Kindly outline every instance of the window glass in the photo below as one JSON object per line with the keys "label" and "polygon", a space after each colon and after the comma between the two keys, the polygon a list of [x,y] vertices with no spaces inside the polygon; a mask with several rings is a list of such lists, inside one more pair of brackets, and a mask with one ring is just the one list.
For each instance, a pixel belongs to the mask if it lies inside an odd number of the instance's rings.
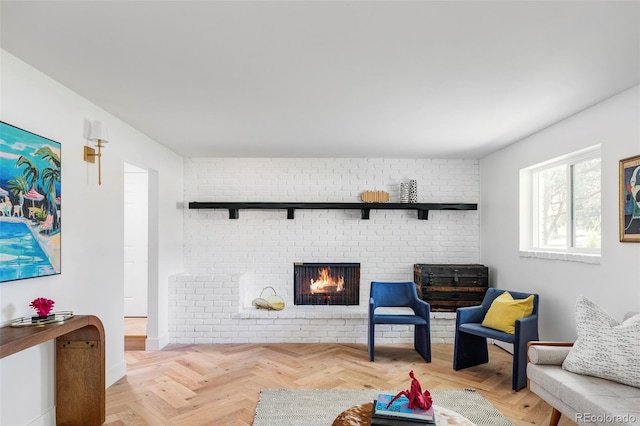
{"label": "window glass", "polygon": [[596,249],[600,248],[601,234],[601,159],[597,158],[575,164],[573,167],[574,219],[574,224],[575,232],[573,246],[579,248]]}
{"label": "window glass", "polygon": [[520,197],[529,197],[529,202],[520,203],[526,211],[521,211],[521,218],[525,232],[529,229],[529,236],[524,235],[520,245],[523,250],[564,251],[591,253],[599,252],[601,245],[601,163],[599,146],[581,152],[554,159],[521,171],[521,176],[527,184],[521,188],[523,192]]}
{"label": "window glass", "polygon": [[566,166],[563,165],[540,171],[538,174],[538,246],[544,248],[566,248],[567,231],[566,227],[567,223],[567,185]]}

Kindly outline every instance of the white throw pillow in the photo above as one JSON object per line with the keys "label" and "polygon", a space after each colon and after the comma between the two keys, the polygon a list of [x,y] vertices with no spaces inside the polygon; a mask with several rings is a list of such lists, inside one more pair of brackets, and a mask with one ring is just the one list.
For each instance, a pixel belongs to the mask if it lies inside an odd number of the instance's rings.
{"label": "white throw pillow", "polygon": [[575,373],[602,378],[640,388],[640,314],[633,316],[620,324],[600,307],[581,294],[576,301],[576,322],[577,340],[561,366],[566,370]]}

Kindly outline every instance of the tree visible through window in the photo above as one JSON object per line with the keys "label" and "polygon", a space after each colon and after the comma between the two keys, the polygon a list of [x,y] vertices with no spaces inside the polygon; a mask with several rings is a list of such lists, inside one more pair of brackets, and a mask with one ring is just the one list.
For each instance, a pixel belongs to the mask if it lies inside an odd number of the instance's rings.
{"label": "tree visible through window", "polygon": [[564,248],[566,245],[566,239],[567,231],[566,227],[567,196],[566,171],[564,166],[560,166],[538,172],[538,204],[539,208],[538,219],[538,246],[546,248]]}
{"label": "tree visible through window", "polygon": [[574,230],[572,246],[577,248],[598,249],[601,247],[601,160],[598,158],[581,162],[572,166],[574,179],[573,180],[573,196],[574,200],[573,207],[574,209],[573,214]]}
{"label": "tree visible through window", "polygon": [[552,163],[532,169],[533,197],[532,204],[534,211],[532,228],[533,234],[533,248],[552,250],[560,250],[575,249],[579,251],[590,251],[599,250],[601,245],[601,163],[599,151],[591,152]]}

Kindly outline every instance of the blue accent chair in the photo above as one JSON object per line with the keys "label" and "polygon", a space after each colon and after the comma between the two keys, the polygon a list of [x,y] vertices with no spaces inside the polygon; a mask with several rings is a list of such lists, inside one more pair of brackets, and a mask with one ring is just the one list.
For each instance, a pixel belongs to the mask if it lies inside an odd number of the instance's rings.
{"label": "blue accent chair", "polygon": [[[526,369],[527,359],[527,342],[539,340],[538,331],[538,295],[534,293],[533,311],[530,316],[515,321],[515,335],[484,327],[481,324],[488,310],[495,298],[508,291],[489,287],[480,306],[457,308],[453,366],[454,370],[458,370],[488,362],[487,338],[513,344],[513,351],[512,390],[517,391],[525,387],[527,383]],[[530,296],[530,293],[515,292],[509,291],[514,299],[524,299]]]}
{"label": "blue accent chair", "polygon": [[[426,362],[431,362],[430,317],[430,305],[418,298],[415,282],[380,282],[372,281],[371,285],[369,305],[368,330],[368,349],[370,361],[374,361],[375,324],[414,324],[414,347]],[[404,315],[379,313],[375,312],[377,308],[388,308],[400,307],[408,307],[412,309],[414,314]]]}

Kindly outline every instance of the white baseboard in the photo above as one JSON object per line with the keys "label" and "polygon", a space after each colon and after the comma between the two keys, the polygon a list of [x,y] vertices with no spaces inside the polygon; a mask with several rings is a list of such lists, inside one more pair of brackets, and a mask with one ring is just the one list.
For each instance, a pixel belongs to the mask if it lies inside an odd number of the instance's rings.
{"label": "white baseboard", "polygon": [[53,407],[41,415],[37,418],[27,424],[27,426],[51,426],[56,424],[56,411],[55,407]]}
{"label": "white baseboard", "polygon": [[126,375],[126,362],[123,358],[123,360],[115,366],[110,368],[106,372],[106,387],[109,387],[120,379]]}
{"label": "white baseboard", "polygon": [[147,338],[145,342],[145,347],[147,351],[156,351],[160,350],[169,344],[169,340],[166,336],[162,338]]}

